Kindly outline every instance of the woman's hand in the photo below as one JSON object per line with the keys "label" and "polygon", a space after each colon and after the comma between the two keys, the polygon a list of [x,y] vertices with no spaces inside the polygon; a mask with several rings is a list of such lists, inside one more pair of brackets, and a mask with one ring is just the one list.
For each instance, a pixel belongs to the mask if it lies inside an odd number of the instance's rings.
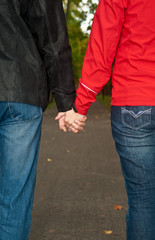
{"label": "woman's hand", "polygon": [[84,115],[79,114],[77,113],[72,109],[68,111],[67,110],[65,117],[65,126],[69,129],[67,130],[71,131],[75,133],[77,133],[82,130],[83,130],[84,125],[85,127],[85,122],[87,119],[88,118]]}
{"label": "woman's hand", "polygon": [[59,121],[59,126],[60,130],[64,130],[62,131],[67,132],[67,129],[72,132],[77,133],[82,130],[85,125],[85,120],[86,122],[87,118],[85,115],[83,115],[76,113],[73,109],[71,110],[70,110],[66,112],[59,112],[55,119]]}

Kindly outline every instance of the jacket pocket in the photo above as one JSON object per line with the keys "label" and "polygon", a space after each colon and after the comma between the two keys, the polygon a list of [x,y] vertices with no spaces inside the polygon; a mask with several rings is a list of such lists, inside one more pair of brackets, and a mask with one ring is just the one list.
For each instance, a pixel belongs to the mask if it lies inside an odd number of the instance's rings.
{"label": "jacket pocket", "polygon": [[126,126],[132,129],[137,130],[146,126],[150,124],[151,124],[151,115],[152,107],[150,106],[127,106],[125,107],[121,107],[121,113],[122,123]]}

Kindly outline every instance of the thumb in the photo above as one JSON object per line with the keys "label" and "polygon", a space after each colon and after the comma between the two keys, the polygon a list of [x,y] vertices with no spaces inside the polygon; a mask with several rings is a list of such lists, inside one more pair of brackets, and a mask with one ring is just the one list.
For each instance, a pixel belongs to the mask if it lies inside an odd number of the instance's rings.
{"label": "thumb", "polygon": [[55,120],[58,120],[66,114],[65,112],[59,112],[57,116],[56,115]]}
{"label": "thumb", "polygon": [[85,115],[83,119],[84,119],[85,122],[87,120],[87,116]]}

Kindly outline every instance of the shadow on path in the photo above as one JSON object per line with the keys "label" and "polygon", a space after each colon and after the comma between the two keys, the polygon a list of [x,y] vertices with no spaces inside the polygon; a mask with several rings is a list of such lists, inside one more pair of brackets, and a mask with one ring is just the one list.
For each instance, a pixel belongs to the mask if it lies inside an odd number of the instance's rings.
{"label": "shadow on path", "polygon": [[[58,129],[58,124],[54,119],[57,113],[56,108],[50,109],[44,113],[41,147],[40,151],[34,204],[32,225],[30,237],[30,240],[113,240],[125,240],[125,216],[127,208],[127,204],[124,186],[123,178],[121,173],[119,159],[115,150],[114,143],[111,134],[110,119],[110,115],[109,111],[105,111],[102,105],[98,101],[89,109],[87,125],[82,133],[76,135],[70,132],[65,134]],[[123,210],[114,210],[113,205],[123,205]],[[104,230],[113,230],[112,234],[108,235],[104,235]]]}

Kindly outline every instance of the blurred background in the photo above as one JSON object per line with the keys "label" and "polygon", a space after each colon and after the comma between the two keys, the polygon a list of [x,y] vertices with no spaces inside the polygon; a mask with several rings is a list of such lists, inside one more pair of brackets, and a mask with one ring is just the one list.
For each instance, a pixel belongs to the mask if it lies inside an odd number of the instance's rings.
{"label": "blurred background", "polygon": [[[93,19],[99,0],[63,0],[64,9],[66,17],[67,24],[70,44],[72,49],[72,56],[73,68],[74,78],[76,85],[76,89],[78,86],[78,81],[81,76],[82,66],[86,50]],[[110,108],[111,94],[111,78],[102,91],[98,94],[97,99],[101,102],[102,102],[105,107]],[[54,104],[54,101],[51,95],[50,100],[50,106]]]}

